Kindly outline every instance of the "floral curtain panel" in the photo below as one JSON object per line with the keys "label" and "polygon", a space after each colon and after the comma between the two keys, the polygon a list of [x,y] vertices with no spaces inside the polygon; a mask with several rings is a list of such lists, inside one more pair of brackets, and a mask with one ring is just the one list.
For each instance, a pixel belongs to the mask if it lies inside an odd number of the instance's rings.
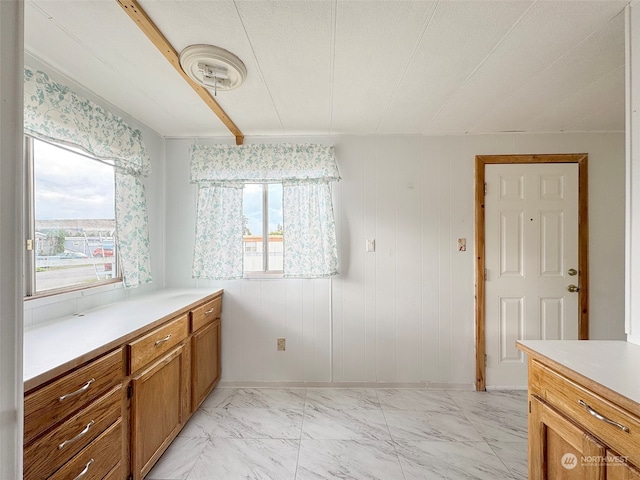
{"label": "floral curtain panel", "polygon": [[[268,144],[235,146],[223,145],[191,145],[191,181],[198,184],[198,202],[196,236],[194,253],[193,276],[199,278],[241,278],[243,274],[242,233],[242,189],[245,183],[283,183],[284,253],[284,276],[292,278],[315,278],[338,274],[338,260],[330,182],[340,180],[333,147],[313,144]],[[226,196],[225,189],[236,191],[232,200]],[[213,195],[210,189],[220,189]]]}
{"label": "floral curtain panel", "polygon": [[117,239],[116,240],[119,251],[119,257],[123,280],[124,288],[134,288],[140,285],[151,283],[152,279],[150,268],[150,251],[145,193],[144,186],[139,176],[130,175],[125,170],[115,169],[115,208]]}
{"label": "floral curtain panel", "polygon": [[106,110],[99,105],[78,95],[68,87],[52,80],[46,73],[25,67],[24,72],[24,129],[26,134],[44,140],[78,148],[101,160],[112,162],[115,167],[117,245],[120,257],[124,285],[128,288],[151,282],[148,227],[144,186],[140,178],[150,174],[150,160],[140,131],[132,129],[123,119]]}
{"label": "floral curtain panel", "polygon": [[331,276],[338,274],[338,260],[334,218],[330,187],[329,183],[314,183],[301,185],[283,185],[284,232],[286,236],[284,243],[284,276],[290,278],[314,278]]}
{"label": "floral curtain panel", "polygon": [[243,210],[242,205],[243,189],[242,185],[231,186],[213,185],[200,185],[198,191],[196,237],[194,250],[193,273],[193,278],[205,278],[228,279],[241,278],[243,274],[243,226],[242,222]]}

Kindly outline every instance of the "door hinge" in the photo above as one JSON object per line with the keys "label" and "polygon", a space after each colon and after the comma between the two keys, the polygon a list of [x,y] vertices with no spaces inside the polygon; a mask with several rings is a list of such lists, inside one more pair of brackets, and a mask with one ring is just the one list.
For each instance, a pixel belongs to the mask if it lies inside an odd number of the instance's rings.
{"label": "door hinge", "polygon": [[484,362],[486,368],[488,361],[488,356],[486,353],[484,356]]}
{"label": "door hinge", "polygon": [[488,187],[487,185],[487,182],[485,182],[484,185],[484,194],[486,197],[487,193]]}
{"label": "door hinge", "polygon": [[488,278],[488,271],[485,267],[484,272],[484,280],[486,281]]}
{"label": "door hinge", "polygon": [[529,413],[531,413],[531,401],[528,402],[529,409]]}
{"label": "door hinge", "polygon": [[26,239],[26,250],[28,251],[32,251],[33,249],[33,239]]}
{"label": "door hinge", "polygon": [[131,384],[129,384],[127,388],[127,397],[128,399],[132,398],[133,392],[133,388]]}

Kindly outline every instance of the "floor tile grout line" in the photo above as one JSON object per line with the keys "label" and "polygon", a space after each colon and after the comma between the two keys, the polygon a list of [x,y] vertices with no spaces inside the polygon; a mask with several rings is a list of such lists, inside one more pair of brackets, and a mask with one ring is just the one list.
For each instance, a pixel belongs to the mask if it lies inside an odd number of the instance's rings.
{"label": "floor tile grout line", "polygon": [[390,441],[394,450],[397,461],[404,480],[406,480],[406,476],[399,455],[397,445],[397,441],[395,441],[390,429],[389,424],[387,420],[385,409],[383,407],[379,397],[377,389],[376,391],[376,398],[380,407],[381,412],[382,412],[386,427],[389,434]]}
{"label": "floor tile grout line", "polygon": [[296,464],[294,472],[294,480],[296,480],[298,476],[298,470],[300,462],[300,456],[302,445],[302,437],[306,415],[307,400],[308,394],[308,387],[304,394],[304,400],[302,412],[302,418],[300,427],[300,431],[298,443],[298,453],[296,459]]}

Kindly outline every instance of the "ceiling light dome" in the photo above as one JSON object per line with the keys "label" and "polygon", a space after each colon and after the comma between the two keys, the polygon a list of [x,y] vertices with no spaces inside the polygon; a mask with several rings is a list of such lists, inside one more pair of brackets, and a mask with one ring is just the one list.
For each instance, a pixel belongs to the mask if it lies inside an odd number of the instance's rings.
{"label": "ceiling light dome", "polygon": [[180,54],[179,59],[183,71],[195,82],[214,92],[232,90],[239,87],[244,81],[247,75],[247,71],[245,65],[237,56],[226,50],[216,46],[199,44],[186,47]]}

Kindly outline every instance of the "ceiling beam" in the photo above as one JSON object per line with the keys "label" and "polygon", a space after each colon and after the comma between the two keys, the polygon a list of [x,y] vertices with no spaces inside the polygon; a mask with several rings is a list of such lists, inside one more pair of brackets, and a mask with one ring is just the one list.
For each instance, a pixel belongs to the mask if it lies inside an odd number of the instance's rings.
{"label": "ceiling beam", "polygon": [[179,60],[179,55],[163,34],[154,23],[147,15],[136,0],[116,0],[117,2],[142,31],[173,66],[183,78],[212,110],[235,137],[237,145],[243,145],[244,135],[213,97],[209,91],[205,88],[191,79],[181,68]]}

